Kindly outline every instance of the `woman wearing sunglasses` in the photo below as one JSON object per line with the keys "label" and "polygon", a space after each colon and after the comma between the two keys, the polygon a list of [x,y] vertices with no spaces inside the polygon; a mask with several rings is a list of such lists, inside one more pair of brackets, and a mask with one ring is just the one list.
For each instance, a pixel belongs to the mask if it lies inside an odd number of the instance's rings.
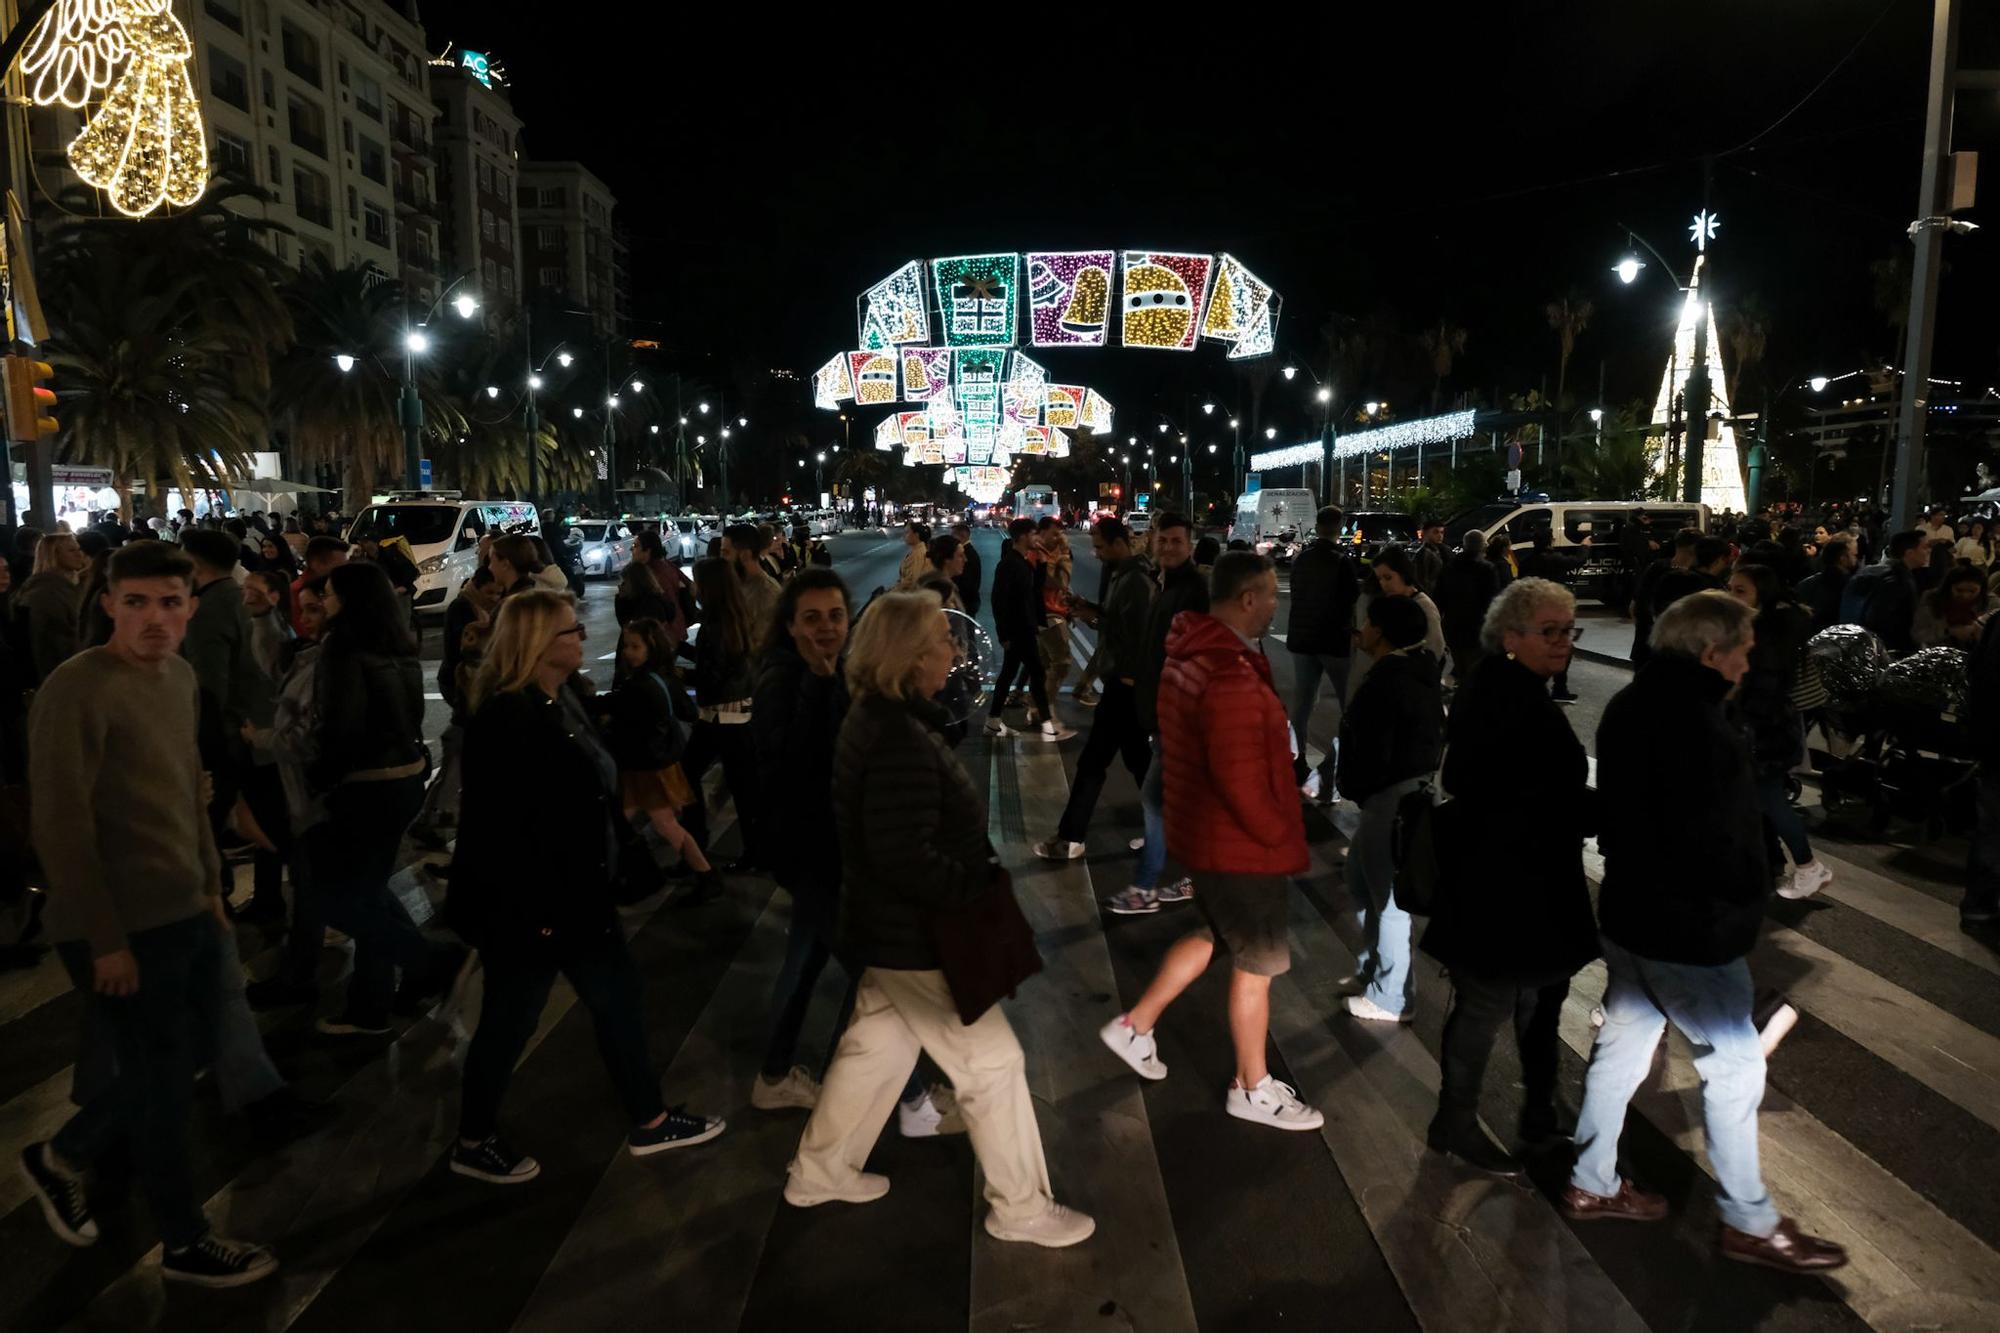
{"label": "woman wearing sunglasses", "polygon": [[[450,1160],[453,1172],[496,1184],[522,1184],[539,1174],[537,1161],[512,1149],[497,1133],[498,1111],[518,1059],[536,1027],[557,974],[564,975],[592,1017],[600,1052],[629,1119],[628,1150],[638,1157],[707,1141],[722,1133],[723,1120],[665,1107],[645,1036],[640,978],[620,925],[612,888],[620,841],[621,793],[618,770],[570,682],[583,663],[584,631],[568,595],[540,589],[518,592],[503,601],[469,698],[460,831],[446,911],[448,923],[480,951],[486,977],[481,1018],[466,1056],[459,1135]],[[522,827],[524,781],[535,792],[535,827]]]}
{"label": "woman wearing sunglasses", "polygon": [[1519,1160],[1492,1142],[1478,1123],[1479,1100],[1488,1058],[1500,1027],[1512,1022],[1527,1093],[1519,1121],[1520,1138],[1531,1144],[1562,1135],[1568,1125],[1556,1102],[1558,1020],[1572,975],[1599,954],[1596,927],[1582,864],[1582,840],[1596,828],[1585,751],[1549,690],[1548,681],[1567,669],[1576,633],[1574,597],[1562,584],[1525,577],[1508,585],[1489,607],[1481,636],[1486,653],[1457,697],[1449,717],[1441,781],[1454,806],[1452,834],[1432,920],[1419,946],[1448,969],[1454,993],[1442,1037],[1440,1106],[1426,1133],[1430,1146],[1481,1170],[1510,1175],[1520,1171]]}

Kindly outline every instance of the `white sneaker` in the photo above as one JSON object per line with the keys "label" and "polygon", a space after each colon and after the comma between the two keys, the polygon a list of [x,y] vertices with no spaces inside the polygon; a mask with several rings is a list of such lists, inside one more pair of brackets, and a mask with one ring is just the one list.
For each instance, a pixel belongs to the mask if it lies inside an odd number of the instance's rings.
{"label": "white sneaker", "polygon": [[1009,729],[1001,719],[996,717],[989,717],[985,724],[985,733],[988,737],[997,738],[1004,738],[1010,734]]}
{"label": "white sneaker", "polygon": [[1801,900],[1814,895],[1832,880],[1832,872],[1824,863],[1815,859],[1795,867],[1789,881],[1777,889],[1778,895],[1788,900]]}
{"label": "white sneaker", "polygon": [[754,1108],[762,1110],[811,1109],[816,1105],[820,1087],[804,1066],[794,1066],[783,1077],[772,1081],[760,1074],[755,1079],[751,1093],[751,1103]]}
{"label": "white sneaker", "polygon": [[965,1133],[965,1124],[950,1089],[940,1086],[928,1091],[916,1101],[899,1103],[898,1112],[899,1133],[906,1138],[924,1138]]}
{"label": "white sneaker", "polygon": [[1304,784],[1299,788],[1303,798],[1309,801],[1318,801],[1323,783],[1319,772],[1313,770],[1308,776]]}
{"label": "white sneaker", "polygon": [[1360,994],[1348,995],[1343,1003],[1351,1017],[1368,1021],[1396,1023],[1412,1021],[1413,1015],[1391,1012]]}
{"label": "white sneaker", "polygon": [[1167,1067],[1158,1058],[1156,1041],[1152,1033],[1141,1034],[1132,1027],[1128,1016],[1122,1014],[1100,1028],[1100,1036],[1105,1045],[1143,1078],[1157,1081],[1167,1077]]}
{"label": "white sneaker", "polygon": [[1061,1248],[1077,1244],[1089,1238],[1095,1231],[1095,1221],[1090,1216],[1052,1201],[1044,1212],[1028,1221],[1009,1225],[1000,1221],[996,1212],[989,1210],[984,1225],[988,1234],[1002,1241],[1031,1243],[1048,1248]]}
{"label": "white sneaker", "polygon": [[890,1182],[887,1177],[879,1174],[859,1172],[848,1186],[825,1190],[807,1189],[799,1185],[796,1176],[789,1174],[782,1194],[787,1203],[800,1208],[814,1207],[829,1202],[866,1203],[880,1199],[889,1192]]}
{"label": "white sneaker", "polygon": [[1143,850],[1146,844],[1146,839],[1142,836],[1128,839],[1128,849],[1135,852]]}
{"label": "white sneaker", "polygon": [[1036,738],[1051,743],[1058,743],[1074,737],[1077,733],[1072,729],[1053,719],[1047,719],[1040,723],[1035,733]]}
{"label": "white sneaker", "polygon": [[1087,854],[1085,844],[1057,838],[1034,844],[1032,849],[1038,857],[1048,860],[1062,861],[1081,859]]}
{"label": "white sneaker", "polygon": [[1303,1104],[1294,1089],[1268,1075],[1254,1088],[1245,1089],[1233,1083],[1226,1096],[1226,1110],[1231,1116],[1285,1130],[1308,1131],[1320,1128],[1323,1123],[1321,1111]]}

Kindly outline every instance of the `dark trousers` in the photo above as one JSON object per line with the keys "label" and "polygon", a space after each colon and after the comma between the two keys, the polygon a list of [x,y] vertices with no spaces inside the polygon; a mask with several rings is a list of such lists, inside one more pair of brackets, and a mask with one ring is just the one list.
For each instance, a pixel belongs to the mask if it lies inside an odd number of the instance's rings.
{"label": "dark trousers", "polygon": [[[837,900],[829,893],[824,900],[804,900],[795,895],[786,956],[772,993],[773,1023],[761,1071],[765,1078],[776,1081],[790,1070],[811,997],[830,958],[837,914]],[[831,1062],[855,1005],[859,978],[850,977],[834,1024],[832,1041],[814,1076],[823,1077]],[[907,1104],[920,1099],[926,1091],[918,1066],[914,1064],[899,1100]]]}
{"label": "dark trousers", "polygon": [[293,842],[282,782],[274,765],[257,765],[246,772],[242,795],[258,825],[275,846],[275,852],[257,848],[253,854],[253,905],[269,904],[282,909],[283,874]]}
{"label": "dark trousers", "polygon": [[1033,704],[1039,715],[1044,718],[1052,717],[1047,696],[1045,674],[1041,662],[1038,640],[1031,632],[1005,644],[1002,663],[995,683],[989,715],[996,718],[1001,715],[1007,698],[1018,676],[1025,676]]}
{"label": "dark trousers", "polygon": [[195,1197],[188,1162],[188,1137],[195,1072],[214,1043],[220,1023],[218,970],[225,935],[207,912],[128,936],[128,947],[137,960],[141,987],[132,996],[113,998],[92,992],[93,963],[88,944],[65,941],[58,950],[74,983],[87,995],[91,1036],[107,1046],[116,1072],[106,1085],[84,1091],[85,1068],[103,1073],[104,1059],[80,1058],[78,1072],[79,1109],[53,1138],[55,1152],[69,1166],[86,1167],[123,1140],[163,1244],[176,1249],[196,1241],[210,1229]]}
{"label": "dark trousers", "polygon": [[1435,1125],[1448,1132],[1469,1132],[1475,1128],[1485,1072],[1498,1031],[1512,1019],[1526,1090],[1525,1108],[1533,1109],[1553,1106],[1557,1075],[1558,1020],[1570,983],[1569,977],[1541,986],[1453,971],[1452,999],[1441,1040],[1441,1093]]}
{"label": "dark trousers", "polygon": [[1967,883],[1960,907],[1961,919],[1973,922],[1992,921],[2000,911],[2000,774],[1981,767],[1975,791],[1976,823],[1970,842]]}
{"label": "dark trousers", "polygon": [[1057,838],[1082,843],[1113,759],[1120,756],[1136,782],[1143,783],[1151,756],[1150,740],[1138,721],[1135,686],[1115,678],[1102,682],[1101,699],[1076,767],[1069,797],[1059,822]]}
{"label": "dark trousers", "polygon": [[591,1017],[600,1057],[634,1126],[654,1120],[664,1109],[644,1027],[641,979],[620,930],[608,928],[599,936],[558,951],[543,952],[533,943],[482,951],[484,994],[480,1020],[465,1057],[460,1133],[467,1140],[482,1140],[495,1133],[499,1109],[520,1057],[536,1027],[557,974],[566,977]]}
{"label": "dark trousers", "polygon": [[680,764],[695,798],[680,820],[706,853],[710,844],[710,829],[703,780],[709,769],[719,760],[736,812],[744,859],[757,864],[764,850],[762,838],[762,793],[751,725],[700,721],[693,725]]}
{"label": "dark trousers", "polygon": [[329,819],[311,832],[311,892],[317,896],[326,921],[354,939],[354,965],[345,1007],[345,1017],[374,1027],[388,1021],[397,968],[417,972],[431,965],[434,952],[387,886],[403,836],[424,800],[421,774],[386,781],[346,783],[328,796]]}
{"label": "dark trousers", "polygon": [[285,981],[297,985],[316,985],[322,955],[327,922],[323,902],[313,883],[312,855],[321,829],[309,830],[297,840],[287,860],[291,876],[290,921],[286,937],[284,959],[280,975]]}

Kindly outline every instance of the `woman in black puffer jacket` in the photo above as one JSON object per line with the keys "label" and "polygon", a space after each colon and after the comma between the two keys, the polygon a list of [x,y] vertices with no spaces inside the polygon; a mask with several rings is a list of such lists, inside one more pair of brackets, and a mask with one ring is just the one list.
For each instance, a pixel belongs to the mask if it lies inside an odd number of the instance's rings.
{"label": "woman in black puffer jacket", "polygon": [[971,1024],[962,1023],[931,940],[931,918],[963,908],[988,891],[1006,891],[987,832],[985,799],[941,736],[947,717],[932,700],[943,688],[957,657],[947,618],[929,592],[878,597],[859,623],[846,670],[852,700],[835,753],[833,796],[843,866],[838,947],[843,963],[860,975],[854,1010],[790,1170],[784,1197],[799,1207],[831,1201],[868,1202],[888,1192],[888,1179],[861,1171],[919,1051],[928,1052],[954,1086],[985,1181],[988,1232],[998,1238],[1058,1247],[1078,1243],[1095,1229],[1091,1219],[1053,1202],[1021,1048],[999,1006],[990,1007]]}
{"label": "woman in black puffer jacket", "polygon": [[1804,725],[1790,695],[1812,631],[1810,614],[1786,597],[1775,571],[1764,565],[1743,562],[1734,569],[1727,584],[1730,594],[1756,612],[1749,674],[1743,679],[1736,701],[1736,717],[1748,733],[1760,803],[1765,818],[1766,850],[1774,873],[1784,872],[1782,846],[1793,862],[1793,873],[1777,891],[1784,898],[1808,898],[1831,880],[1830,870],[1816,860],[1800,813],[1790,800],[1788,774],[1805,756]]}

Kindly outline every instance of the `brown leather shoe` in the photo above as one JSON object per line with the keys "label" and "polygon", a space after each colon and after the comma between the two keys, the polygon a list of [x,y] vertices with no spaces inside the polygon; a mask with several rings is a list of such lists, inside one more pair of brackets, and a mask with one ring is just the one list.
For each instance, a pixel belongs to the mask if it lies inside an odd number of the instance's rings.
{"label": "brown leather shoe", "polygon": [[1781,1219],[1776,1230],[1767,1238],[1754,1237],[1725,1225],[1721,1227],[1720,1250],[1723,1257],[1793,1273],[1815,1273],[1841,1268],[1849,1262],[1846,1251],[1838,1244],[1801,1232],[1790,1219]]}
{"label": "brown leather shoe", "polygon": [[1618,1194],[1607,1198],[1571,1185],[1560,1196],[1559,1208],[1563,1216],[1573,1221],[1607,1220],[1657,1221],[1667,1217],[1669,1207],[1665,1197],[1639,1189],[1628,1180],[1621,1179]]}

